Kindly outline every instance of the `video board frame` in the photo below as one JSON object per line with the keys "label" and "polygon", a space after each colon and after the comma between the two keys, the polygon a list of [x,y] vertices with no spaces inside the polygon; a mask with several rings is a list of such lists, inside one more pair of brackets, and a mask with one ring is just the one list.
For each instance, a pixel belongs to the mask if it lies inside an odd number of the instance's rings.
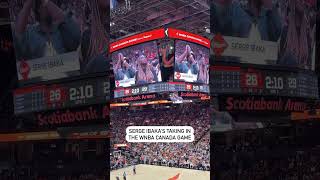
{"label": "video board frame", "polygon": [[[288,3],[288,0],[279,0],[261,2],[249,0],[240,1],[222,1],[214,0],[211,4],[211,34],[211,52],[210,65],[220,65],[229,64],[233,66],[256,66],[264,68],[277,69],[289,69],[293,71],[315,71],[315,61],[316,40],[315,36],[316,22],[315,17],[316,1],[295,1],[295,3]],[[297,32],[292,30],[293,15],[304,19],[298,28],[297,24]],[[222,11],[233,8],[233,12],[228,12],[226,16],[221,16]],[[289,33],[296,34],[301,38],[289,38]],[[260,16],[255,15],[255,7],[260,12]],[[299,29],[299,27],[306,27],[306,29]],[[221,7],[230,7],[225,9]],[[310,24],[302,24],[307,22]],[[232,26],[228,26],[231,22]],[[303,36],[302,32],[305,32]],[[293,39],[297,42],[292,41]]]}
{"label": "video board frame", "polygon": [[[210,43],[209,39],[207,39],[198,35],[194,34],[184,31],[171,28],[166,28],[168,29],[160,28],[162,29],[158,29],[142,33],[125,38],[117,41],[110,44],[110,52],[111,56],[115,53],[122,49],[127,48],[129,48],[135,45],[144,43],[157,40],[165,39],[174,40],[174,48],[176,45],[177,40],[194,44],[198,45],[204,48],[210,48]],[[115,84],[116,88],[125,88],[127,87],[120,86],[120,83],[115,80]],[[176,81],[182,82],[177,77],[177,73],[173,74],[176,76],[172,80],[172,82],[178,82]],[[201,83],[197,82],[189,82],[185,81],[185,83],[197,83],[201,84]],[[203,83],[202,84],[209,84],[208,79],[207,80],[207,81]],[[136,84],[131,86],[126,86],[129,87],[136,87],[137,85]],[[207,65],[207,74],[209,69]],[[158,48],[160,52],[160,48],[158,44]],[[159,58],[160,62],[162,59]],[[160,57],[160,53],[158,52],[158,53]],[[208,53],[208,57],[209,59],[209,55]],[[175,58],[174,56],[174,60],[175,62]]]}
{"label": "video board frame", "polygon": [[[109,69],[109,63],[107,58],[109,38],[107,33],[109,28],[108,17],[106,12],[109,12],[110,7],[109,1],[82,1],[78,0],[74,1],[65,1],[51,0],[46,3],[43,1],[26,1],[22,3],[16,0],[9,1],[10,18],[13,23],[11,26],[15,49],[17,74],[20,87],[27,86],[32,86],[42,84],[47,84],[48,82],[67,81],[71,79],[81,78],[96,75],[106,74]],[[44,17],[46,17],[46,21],[44,23]]]}

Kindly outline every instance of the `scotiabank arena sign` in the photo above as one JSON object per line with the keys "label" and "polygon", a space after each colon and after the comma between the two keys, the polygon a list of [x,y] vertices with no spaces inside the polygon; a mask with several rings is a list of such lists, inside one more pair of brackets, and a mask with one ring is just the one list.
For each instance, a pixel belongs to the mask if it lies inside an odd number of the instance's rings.
{"label": "scotiabank arena sign", "polygon": [[307,109],[308,105],[303,99],[292,98],[278,97],[271,97],[251,96],[222,96],[224,97],[219,97],[219,104],[220,110],[232,112],[243,112],[241,111],[248,112],[302,112]]}
{"label": "scotiabank arena sign", "polygon": [[92,124],[100,122],[105,122],[109,120],[109,104],[105,104],[107,105],[94,105],[82,107],[65,109],[61,110],[49,111],[37,113],[35,113],[35,117],[37,121],[38,126],[42,128],[49,127],[58,127],[75,126],[79,125]]}

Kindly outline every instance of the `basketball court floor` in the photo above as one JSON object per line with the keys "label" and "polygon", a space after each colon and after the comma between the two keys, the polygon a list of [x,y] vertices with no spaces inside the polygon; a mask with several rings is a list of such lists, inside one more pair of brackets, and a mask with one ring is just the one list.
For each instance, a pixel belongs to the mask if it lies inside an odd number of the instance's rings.
{"label": "basketball court floor", "polygon": [[123,180],[123,175],[124,171],[126,172],[127,176],[127,180],[210,180],[210,172],[208,171],[203,171],[186,169],[178,168],[173,168],[161,166],[143,165],[137,165],[136,168],[136,175],[133,175],[133,170],[132,166],[130,167],[125,168],[112,171],[111,172],[110,176],[110,180],[116,180],[116,176],[117,176],[122,180]]}

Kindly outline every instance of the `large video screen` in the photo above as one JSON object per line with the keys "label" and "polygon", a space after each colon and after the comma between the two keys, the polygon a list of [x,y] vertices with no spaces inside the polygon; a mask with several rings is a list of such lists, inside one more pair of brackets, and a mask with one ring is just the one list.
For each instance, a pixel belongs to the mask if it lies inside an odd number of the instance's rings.
{"label": "large video screen", "polygon": [[209,48],[193,43],[181,40],[176,40],[175,45],[175,66],[174,79],[177,81],[193,82],[200,83],[208,84],[209,82]]}
{"label": "large video screen", "polygon": [[108,18],[109,14],[109,1],[107,0],[46,0],[10,0],[10,14],[13,25],[13,35],[16,58],[16,63],[19,81],[24,84],[36,83],[37,82],[70,77],[91,73],[104,72],[108,70],[108,62],[107,58],[108,40],[107,29],[110,27]]}
{"label": "large video screen", "polygon": [[112,59],[113,69],[115,77],[115,87],[129,87],[135,85],[141,85],[153,83],[162,81],[160,66],[159,56],[158,52],[157,41],[148,42],[132,46],[122,49],[112,53]]}
{"label": "large video screen", "polygon": [[314,70],[315,62],[315,51],[316,15],[316,0],[214,0],[211,7],[211,32],[214,33],[212,48],[214,56],[213,62],[220,61],[231,63],[243,63],[280,66],[310,70]]}

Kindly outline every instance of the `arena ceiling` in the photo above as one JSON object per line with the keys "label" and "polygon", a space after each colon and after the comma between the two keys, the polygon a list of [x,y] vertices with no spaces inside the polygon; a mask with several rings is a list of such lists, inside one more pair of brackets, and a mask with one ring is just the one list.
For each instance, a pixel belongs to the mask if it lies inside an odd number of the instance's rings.
{"label": "arena ceiling", "polygon": [[[126,0],[121,0],[116,8],[111,11],[110,33],[111,40],[115,40],[121,37],[136,33],[161,27],[173,27],[206,36],[210,28],[210,11],[209,0]],[[128,2],[128,1],[130,1],[130,6]]]}

